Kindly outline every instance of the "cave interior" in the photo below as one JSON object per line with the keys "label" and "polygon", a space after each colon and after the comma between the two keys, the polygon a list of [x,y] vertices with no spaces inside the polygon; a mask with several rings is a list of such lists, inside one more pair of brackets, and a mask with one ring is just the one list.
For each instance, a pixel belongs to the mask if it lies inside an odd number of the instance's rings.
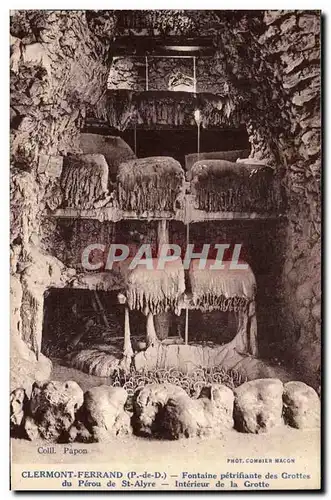
{"label": "cave interior", "polygon": [[[12,165],[14,206],[13,213],[13,273],[25,292],[32,314],[23,314],[19,335],[32,351],[61,363],[75,351],[97,347],[116,354],[123,351],[127,305],[119,304],[119,294],[126,290],[121,276],[110,274],[106,286],[103,266],[89,273],[82,268],[82,253],[88,244],[125,243],[132,247],[149,242],[156,250],[162,242],[184,244],[222,243],[239,244],[256,281],[256,312],[258,357],[272,363],[280,361],[288,367],[299,367],[307,380],[318,373],[320,340],[319,295],[318,279],[320,234],[319,197],[318,99],[316,67],[319,39],[315,12],[283,11],[212,11],[164,12],[164,20],[154,10],[143,16],[137,11],[84,11],[42,14],[20,11],[12,17]],[[225,345],[232,342],[238,329],[238,318],[235,312],[182,307],[180,315],[168,310],[153,315],[157,337],[164,343]],[[146,350],[146,313],[129,306],[131,340],[134,354]],[[33,269],[40,252],[53,271],[44,273]],[[60,279],[54,272],[56,266],[47,262],[55,257],[62,267]],[[185,293],[190,294],[190,272],[184,271]],[[19,261],[32,261],[29,275]],[[69,75],[64,82],[56,71],[57,67]],[[71,30],[72,42],[65,42],[65,29]],[[307,73],[305,80],[300,80],[296,68]],[[37,57],[28,51],[30,45],[36,45]],[[77,55],[73,52],[76,40],[81,41]],[[307,57],[299,61],[299,45]],[[93,64],[93,71],[86,71],[86,60]],[[33,209],[29,209],[25,200],[33,198]],[[244,347],[241,354],[256,355]],[[291,49],[281,47],[286,38]],[[26,87],[27,103],[21,101]]]}

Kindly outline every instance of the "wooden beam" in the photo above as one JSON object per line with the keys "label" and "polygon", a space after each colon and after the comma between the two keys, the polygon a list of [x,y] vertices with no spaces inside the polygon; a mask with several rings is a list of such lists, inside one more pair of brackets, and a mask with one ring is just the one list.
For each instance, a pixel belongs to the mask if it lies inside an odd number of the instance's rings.
{"label": "wooden beam", "polygon": [[98,294],[96,290],[94,290],[94,296],[97,304],[105,325],[109,330],[110,326],[107,318],[102,304]]}
{"label": "wooden beam", "polygon": [[[194,37],[172,36],[171,37],[143,36],[137,36],[119,36],[112,44],[111,53],[116,57],[120,56],[141,57],[147,55],[150,57],[183,57],[187,58],[196,55],[212,57],[216,51],[211,37]],[[186,47],[188,52],[183,52],[175,47]]]}
{"label": "wooden beam", "polygon": [[207,221],[228,220],[281,220],[286,219],[286,215],[274,213],[238,212],[208,212],[194,208],[192,205],[188,214],[185,210],[177,210],[174,212],[147,212],[140,214],[133,212],[124,211],[115,207],[106,207],[91,209],[62,208],[52,211],[44,212],[42,216],[46,218],[81,219],[89,219],[98,220],[101,222],[107,221],[118,222],[122,220],[177,220],[177,221],[194,223]]}

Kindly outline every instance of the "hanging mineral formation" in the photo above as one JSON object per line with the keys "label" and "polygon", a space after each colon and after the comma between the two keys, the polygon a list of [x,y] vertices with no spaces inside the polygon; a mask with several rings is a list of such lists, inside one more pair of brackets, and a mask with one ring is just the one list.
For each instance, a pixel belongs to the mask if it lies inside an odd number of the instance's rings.
{"label": "hanging mineral formation", "polygon": [[225,211],[261,212],[266,213],[278,208],[280,201],[275,194],[279,191],[274,188],[274,180],[273,171],[270,167],[235,163],[223,160],[203,160],[195,163],[191,169],[190,174],[192,191],[196,196],[197,202],[199,209],[210,212]]}
{"label": "hanging mineral formation", "polygon": [[202,124],[203,128],[214,127],[238,127],[241,122],[241,110],[230,103],[227,97],[216,96],[209,93],[196,94],[185,91],[147,91],[137,92],[124,90],[112,90],[104,95],[94,107],[89,109],[89,116],[107,121],[110,126],[122,131],[135,125],[154,126],[159,125],[182,126],[195,126],[194,117],[194,109],[200,109],[202,117]]}
{"label": "hanging mineral formation", "polygon": [[178,304],[185,290],[184,268],[181,260],[179,259],[173,262],[169,262],[165,263],[164,269],[157,269],[158,259],[152,259],[152,263],[150,270],[148,265],[140,264],[128,274],[127,281],[127,299],[129,308],[142,311],[146,315],[151,312],[153,315],[172,310],[179,314]]}
{"label": "hanging mineral formation", "polygon": [[184,172],[179,162],[169,157],[150,157],[124,162],[119,167],[119,172],[117,178],[118,199],[119,205],[123,210],[134,211],[138,213],[142,213],[146,211],[153,213],[156,211],[169,211],[174,212],[176,208],[176,202],[178,201],[183,190]]}
{"label": "hanging mineral formation", "polygon": [[211,311],[216,310],[236,312],[246,310],[249,303],[254,300],[256,291],[256,283],[254,275],[251,269],[248,265],[247,269],[231,269],[230,262],[224,262],[224,269],[212,269],[212,265],[216,262],[213,260],[207,260],[206,265],[204,269],[199,269],[200,260],[194,259],[190,262],[189,277],[192,293],[192,301],[195,307],[203,311]]}
{"label": "hanging mineral formation", "polygon": [[73,208],[93,208],[95,202],[101,198],[105,197],[108,193],[108,166],[103,155],[97,154],[88,154],[86,155],[74,155],[66,157],[61,178],[61,184],[64,194],[64,202],[65,206]]}

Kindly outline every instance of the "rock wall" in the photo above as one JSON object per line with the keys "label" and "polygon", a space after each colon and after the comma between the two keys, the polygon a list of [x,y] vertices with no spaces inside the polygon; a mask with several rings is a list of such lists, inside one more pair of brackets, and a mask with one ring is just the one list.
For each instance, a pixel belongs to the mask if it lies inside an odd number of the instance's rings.
{"label": "rock wall", "polygon": [[218,11],[208,10],[123,10],[117,11],[118,17],[118,31],[119,35],[128,37],[151,36],[186,36],[195,37],[200,36],[207,37],[215,34],[218,28]]}
{"label": "rock wall", "polygon": [[[42,213],[45,208],[54,208],[62,202],[59,186],[62,169],[63,157],[68,153],[79,153],[79,132],[86,114],[86,106],[95,104],[105,90],[109,67],[109,41],[115,25],[114,17],[109,13],[100,19],[97,12],[36,10],[22,10],[11,12],[11,55],[10,59],[11,79],[11,272],[12,305],[21,319],[12,333],[12,377],[14,385],[21,383],[25,387],[28,382],[36,378],[35,373],[41,370],[43,358],[39,351],[43,312],[43,293],[50,286],[64,286],[74,274],[57,259],[44,252],[41,240],[47,237],[47,230],[52,231],[54,226],[42,224]],[[43,371],[44,379],[49,376],[49,368]],[[22,359],[26,361],[25,368],[22,373]]]}
{"label": "rock wall", "polygon": [[11,18],[11,96],[12,142],[11,146],[12,161],[16,165],[29,170],[37,163],[38,156],[44,154],[51,155],[64,154],[78,149],[78,132],[84,118],[87,104],[92,105],[99,99],[104,90],[109,66],[109,56],[107,43],[102,37],[110,34],[108,30],[112,27],[113,20],[109,18],[109,23],[104,26],[105,32],[93,32],[93,18],[89,19],[85,11],[14,11]]}
{"label": "rock wall", "polygon": [[[100,222],[96,220],[84,219],[49,219],[44,222],[44,228],[48,223],[47,238],[44,238],[43,243],[47,252],[58,257],[66,266],[74,268],[78,271],[83,271],[82,262],[83,253],[87,246],[93,244],[97,243],[105,245],[108,250],[115,237],[115,224],[108,221]],[[99,252],[95,252],[95,262],[102,261],[102,256]],[[52,227],[53,231],[49,231],[50,227]]]}
{"label": "rock wall", "polygon": [[218,52],[219,62],[223,67],[228,79],[229,90],[234,108],[239,104],[246,122],[251,145],[251,157],[265,162],[275,168],[285,189],[287,200],[287,230],[285,236],[282,294],[284,303],[283,328],[289,351],[294,356],[293,361],[301,369],[303,378],[309,382],[318,381],[320,366],[321,250],[321,151],[320,82],[320,11],[290,11],[235,12],[219,13]]}
{"label": "rock wall", "polygon": [[[286,332],[288,342],[294,355],[294,361],[301,370],[304,378],[309,382],[318,380],[320,375],[321,317],[321,189],[320,181],[321,171],[320,61],[320,13],[316,11],[269,11],[264,13],[263,24],[263,32],[257,41],[261,44],[263,59],[268,70],[276,76],[270,87],[273,92],[271,105],[264,104],[277,119],[269,122],[269,128],[261,129],[252,118],[251,131],[252,155],[275,163],[281,175],[286,192],[288,225],[285,237],[285,261],[283,271],[283,288],[285,311],[283,327]],[[265,108],[260,110],[268,120],[269,112],[264,113]],[[282,123],[282,128],[277,127],[278,123]],[[268,152],[266,144],[271,144]]]}
{"label": "rock wall", "polygon": [[11,18],[11,131],[12,195],[12,215],[16,222],[14,225],[13,240],[19,232],[25,238],[32,231],[27,227],[23,228],[23,223],[28,209],[18,210],[20,204],[27,203],[32,206],[29,210],[34,211],[27,224],[39,224],[38,214],[44,209],[50,194],[58,189],[62,168],[62,157],[68,153],[80,153],[79,134],[86,112],[86,106],[94,104],[101,96],[105,89],[110,61],[109,60],[109,30],[114,28],[114,18],[104,19],[103,30],[95,27],[97,13],[88,15],[83,11],[26,11],[13,11]]}
{"label": "rock wall", "polygon": [[146,90],[146,78],[145,57],[114,57],[112,63],[108,77],[107,86],[109,90],[116,90],[121,89],[141,91]]}
{"label": "rock wall", "polygon": [[[300,365],[305,380],[316,383],[320,364],[320,307],[321,301],[320,278],[321,216],[320,169],[321,165],[320,134],[320,13],[316,11],[120,11],[118,33],[140,35],[211,35],[217,48],[212,71],[221,76],[217,99],[201,103],[207,116],[212,118],[221,111],[222,120],[215,120],[221,126],[245,121],[250,138],[251,157],[263,160],[275,168],[286,190],[288,222],[284,239],[284,261],[281,292],[284,312],[282,336],[288,340],[288,348]],[[38,354],[36,346],[40,328],[43,292],[50,286],[64,286],[73,274],[61,262],[48,255],[48,241],[56,223],[40,217],[45,208],[54,209],[63,202],[59,186],[63,168],[63,157],[69,153],[80,154],[79,132],[90,109],[98,107],[105,89],[109,72],[111,40],[115,33],[117,15],[112,11],[54,11],[24,10],[11,12],[11,265],[15,327],[19,345],[22,340],[33,350],[26,353],[29,362],[36,363]],[[143,99],[138,105],[140,120],[153,125],[154,107],[162,112],[170,108],[168,103],[152,102],[148,107]],[[130,118],[131,100],[126,98],[119,105],[128,110],[120,124],[124,130]]]}
{"label": "rock wall", "polygon": [[320,378],[321,316],[321,150],[320,79],[320,11],[272,11],[265,13],[264,20],[266,30],[260,41],[269,47],[268,64],[272,61],[274,69],[280,75],[284,100],[284,108],[279,111],[287,115],[288,125],[285,134],[274,135],[275,146],[278,150],[284,172],[284,185],[287,191],[288,205],[288,228],[286,240],[286,260],[283,273],[284,289],[287,299],[287,329],[292,332],[293,351],[297,361],[308,382]]}

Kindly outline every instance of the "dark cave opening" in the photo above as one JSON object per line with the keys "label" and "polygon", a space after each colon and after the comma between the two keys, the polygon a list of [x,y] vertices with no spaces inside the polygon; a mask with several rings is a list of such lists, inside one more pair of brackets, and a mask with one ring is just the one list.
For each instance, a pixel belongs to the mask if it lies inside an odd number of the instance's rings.
{"label": "dark cave opening", "polygon": [[[50,358],[64,359],[67,354],[76,350],[95,348],[102,350],[105,346],[110,351],[123,352],[124,326],[124,308],[118,302],[118,291],[102,291],[75,289],[62,289],[52,288],[45,293],[42,341],[41,351]],[[145,338],[145,330],[143,314],[138,311],[131,311],[131,328],[132,338],[137,341]]]}
{"label": "dark cave opening", "polygon": [[[284,294],[281,284],[281,276],[285,255],[284,247],[286,224],[272,220],[256,220],[228,221],[224,220],[190,224],[189,233],[189,242],[195,244],[195,251],[200,251],[203,244],[230,243],[231,249],[225,260],[230,260],[234,244],[242,244],[241,257],[249,264],[255,276],[257,285],[256,307],[259,352],[262,357],[268,359],[276,357],[281,359],[285,344],[282,327],[288,297]],[[117,301],[117,292],[97,292],[106,314],[111,324],[110,332],[103,336],[107,329],[92,304],[95,299],[93,290],[59,289],[50,289],[45,300],[45,312],[43,332],[42,353],[56,356],[58,351],[64,356],[72,342],[87,328],[91,332],[85,334],[74,348],[86,348],[93,343],[101,345],[113,342],[121,350],[123,346],[124,326],[124,308]],[[189,310],[188,331],[189,342],[206,342],[211,341],[217,344],[228,343],[236,333],[236,319],[227,317],[232,313],[223,313],[217,310],[207,314],[197,310]],[[113,242],[129,245],[132,255],[143,243],[151,243],[154,258],[157,254],[157,221],[124,221],[117,222],[113,237]],[[161,340],[170,336],[169,342],[175,341],[184,342],[185,334],[185,310],[179,317],[169,312],[166,326],[162,326],[162,319],[156,317],[154,322],[157,334]],[[132,338],[138,342],[145,342],[146,332],[146,317],[140,312],[130,311],[130,321]],[[177,244],[185,251],[186,245],[186,225],[178,221],[169,221],[169,242]],[[79,318],[71,310],[76,300],[83,312]],[[190,284],[186,273],[186,291],[190,293]],[[114,342],[114,337],[121,338]]]}
{"label": "dark cave opening", "polygon": [[[43,328],[41,349],[43,354],[60,364],[66,364],[66,357],[74,352],[89,349],[96,349],[121,356],[123,352],[124,334],[124,307],[118,303],[117,291],[110,292],[76,289],[63,289],[51,288],[45,293]],[[188,317],[188,336],[189,344],[196,343],[205,345],[209,343],[221,345],[231,341],[236,334],[238,322],[235,313],[218,311],[204,312],[197,310],[190,310]],[[167,325],[167,336],[162,339],[158,315],[154,317],[155,327],[159,338],[166,343],[184,343],[185,331],[185,310],[178,316],[173,313],[168,313]],[[131,340],[134,353],[146,348],[146,317],[139,311],[130,311],[130,322]]]}
{"label": "dark cave opening", "polygon": [[[188,310],[188,340],[189,344],[196,343],[216,345],[222,345],[232,341],[237,332],[238,323],[238,319],[235,313],[231,311],[224,312],[222,311],[216,310],[209,312],[198,310]],[[184,340],[185,334],[185,309],[175,321],[180,337]]]}
{"label": "dark cave opening", "polygon": [[[282,333],[282,323],[284,319],[284,311],[288,298],[284,292],[281,282],[281,275],[285,258],[285,249],[286,221],[265,220],[209,221],[190,224],[190,243],[194,243],[196,251],[201,251],[203,244],[211,244],[211,250],[216,243],[225,243],[231,246],[225,253],[224,261],[232,259],[234,244],[241,244],[240,258],[247,262],[253,271],[256,281],[257,288],[256,297],[256,306],[258,341],[260,356],[267,359],[283,356],[284,340]],[[186,236],[184,232],[184,225],[176,221],[172,221],[170,225],[170,241],[182,245],[186,245]],[[194,311],[189,311],[190,317]]]}
{"label": "dark cave opening", "polygon": [[[192,127],[182,128],[178,127],[168,128],[169,127],[128,129],[121,131],[107,127],[102,128],[90,125],[83,130],[84,132],[108,135],[119,136],[135,151],[138,158],[157,156],[167,156],[172,157],[181,163],[182,166],[185,170],[185,156],[189,154],[198,152],[198,131],[197,127]],[[200,152],[207,152],[226,151],[250,149],[246,127],[241,127],[237,129],[221,129],[211,128],[205,129],[201,126],[200,131]]]}

